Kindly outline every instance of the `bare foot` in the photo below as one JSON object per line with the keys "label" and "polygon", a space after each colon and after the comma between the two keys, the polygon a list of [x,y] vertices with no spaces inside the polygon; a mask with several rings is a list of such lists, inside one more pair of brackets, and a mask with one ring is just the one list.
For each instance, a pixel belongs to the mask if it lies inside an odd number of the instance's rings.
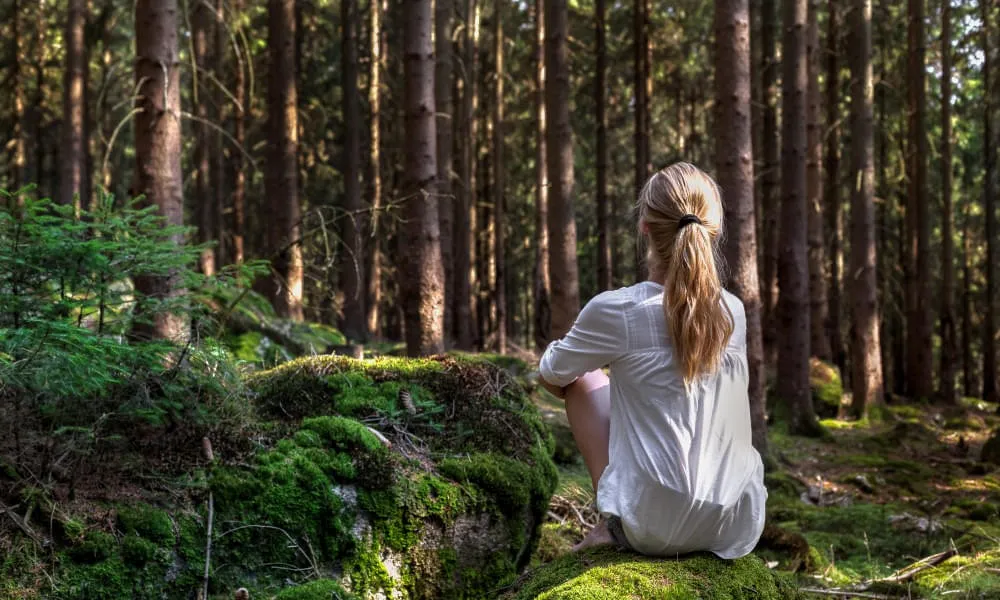
{"label": "bare foot", "polygon": [[608,529],[606,521],[602,520],[599,524],[590,531],[581,542],[572,547],[572,551],[575,552],[588,548],[603,545],[610,545],[615,543],[615,542]]}

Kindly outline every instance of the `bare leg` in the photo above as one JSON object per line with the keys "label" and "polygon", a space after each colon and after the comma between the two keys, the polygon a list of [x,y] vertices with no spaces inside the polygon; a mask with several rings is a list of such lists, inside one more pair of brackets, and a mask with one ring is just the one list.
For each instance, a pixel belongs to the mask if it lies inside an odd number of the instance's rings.
{"label": "bare leg", "polygon": [[565,399],[567,417],[575,440],[591,477],[596,495],[599,479],[609,461],[610,416],[610,394],[609,379],[600,371],[591,371],[566,388]]}

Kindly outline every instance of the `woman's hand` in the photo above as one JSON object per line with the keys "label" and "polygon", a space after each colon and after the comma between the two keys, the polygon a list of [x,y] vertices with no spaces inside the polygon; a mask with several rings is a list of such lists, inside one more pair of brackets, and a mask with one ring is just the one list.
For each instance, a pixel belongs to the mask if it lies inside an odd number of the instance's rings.
{"label": "woman's hand", "polygon": [[561,399],[565,399],[566,388],[557,386],[547,382],[539,373],[538,378],[539,384],[551,394],[557,398]]}

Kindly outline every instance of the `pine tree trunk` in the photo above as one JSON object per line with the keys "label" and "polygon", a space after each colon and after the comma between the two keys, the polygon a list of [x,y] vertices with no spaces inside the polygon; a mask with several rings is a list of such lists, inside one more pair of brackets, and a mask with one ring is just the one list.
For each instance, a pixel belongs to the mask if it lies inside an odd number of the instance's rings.
{"label": "pine tree trunk", "polygon": [[[231,200],[232,206],[232,258],[234,263],[239,264],[243,263],[247,251],[245,233],[246,223],[245,192],[246,180],[244,152],[246,141],[246,115],[250,108],[250,99],[246,90],[246,56],[241,55],[236,64],[234,94],[239,103],[233,110],[234,130],[233,136],[236,148],[233,149],[233,187]],[[233,0],[232,13],[237,16],[242,16],[244,8],[244,0]]]}
{"label": "pine tree trunk", "polygon": [[61,138],[60,185],[59,200],[60,204],[75,206],[76,212],[80,211],[80,199],[87,192],[82,188],[86,166],[86,151],[84,143],[85,111],[85,70],[87,66],[85,59],[85,29],[87,17],[87,9],[86,0],[69,0],[64,42],[65,46],[66,65],[63,82],[63,118]]}
{"label": "pine tree trunk", "polygon": [[446,339],[451,339],[454,328],[455,280],[453,253],[454,245],[454,220],[455,212],[452,185],[453,156],[452,127],[454,114],[452,70],[453,66],[452,35],[454,24],[454,0],[435,0],[435,55],[436,59],[435,82],[435,101],[437,109],[436,135],[437,167],[437,183],[439,207],[441,255],[444,269],[444,330]]}
{"label": "pine tree trunk", "polygon": [[298,169],[297,165],[298,141],[295,43],[296,37],[295,0],[268,0],[268,47],[270,58],[268,78],[268,132],[270,155],[265,170],[265,193],[269,206],[263,222],[267,225],[268,256],[271,260],[273,273],[265,290],[279,316],[302,321],[303,264],[300,237],[301,211],[298,198]]}
{"label": "pine tree trunk", "polygon": [[30,182],[27,166],[28,147],[26,139],[27,119],[24,92],[26,78],[22,76],[21,60],[23,51],[22,34],[23,25],[22,18],[22,8],[19,0],[14,0],[12,8],[13,14],[12,28],[13,26],[11,61],[11,81],[14,89],[13,102],[13,115],[16,125],[13,165],[13,189],[15,190]]}
{"label": "pine tree trunk", "polygon": [[933,356],[931,338],[932,331],[930,305],[933,294],[929,244],[930,230],[926,179],[927,153],[925,73],[924,0],[908,0],[908,55],[907,72],[908,130],[908,200],[906,212],[907,224],[907,262],[909,266],[907,296],[907,372],[908,393],[912,398],[929,399],[933,394]]}
{"label": "pine tree trunk", "polygon": [[844,283],[842,275],[843,258],[842,253],[843,212],[841,205],[840,158],[840,77],[839,54],[841,50],[839,26],[839,3],[833,2],[829,4],[826,58],[826,128],[826,147],[824,152],[826,229],[829,240],[828,266],[830,274],[828,292],[828,335],[832,358],[842,374],[846,373],[846,358],[842,329],[842,287]]}
{"label": "pine tree trunk", "polygon": [[779,186],[780,178],[778,124],[777,116],[778,96],[778,67],[776,44],[777,0],[762,0],[762,65],[761,69],[763,101],[762,131],[763,145],[763,171],[760,175],[762,195],[761,201],[763,220],[762,253],[763,257],[761,294],[762,298],[762,323],[766,364],[774,364],[776,358],[778,325],[777,320],[778,287],[779,221],[780,207]]}
{"label": "pine tree trunk", "polygon": [[811,339],[810,344],[812,355],[825,361],[831,360],[832,356],[827,328],[828,309],[822,187],[822,162],[823,128],[820,85],[819,78],[821,49],[819,42],[818,14],[819,0],[809,0],[807,32],[807,57],[808,67],[807,102],[807,182],[809,274]]}
{"label": "pine tree trunk", "polygon": [[341,255],[340,277],[343,294],[343,304],[339,328],[350,341],[363,342],[367,340],[367,328],[365,308],[364,242],[362,235],[367,219],[362,216],[360,142],[361,119],[358,96],[357,73],[357,37],[356,24],[358,13],[355,0],[341,0],[342,40],[342,88],[345,132],[344,143],[344,199],[343,208],[347,216],[342,220],[341,235],[344,245]]}
{"label": "pine tree trunk", "polygon": [[980,388],[976,380],[975,365],[975,359],[972,346],[973,333],[972,316],[972,267],[970,257],[970,242],[969,209],[967,204],[964,215],[962,230],[962,263],[963,279],[962,302],[962,340],[963,393],[967,397],[976,397]]}
{"label": "pine tree trunk", "polygon": [[496,351],[502,354],[506,352],[508,323],[507,312],[505,243],[505,174],[504,151],[505,136],[504,123],[504,36],[502,10],[505,0],[496,0],[494,6],[495,76],[495,96],[493,110],[493,138],[494,180],[493,199],[494,221],[493,225],[494,279],[494,290],[493,299],[496,309]]}
{"label": "pine tree trunk", "polygon": [[369,80],[370,144],[371,196],[370,206],[371,214],[369,220],[370,232],[366,257],[366,321],[368,334],[378,339],[381,333],[380,322],[380,306],[382,299],[382,251],[380,242],[382,237],[381,215],[383,188],[383,179],[381,143],[382,137],[382,92],[381,88],[382,74],[386,67],[385,53],[387,48],[386,31],[382,24],[382,17],[385,11],[384,4],[388,0],[370,0],[369,5],[370,33],[370,75]]}
{"label": "pine tree trunk", "polygon": [[463,350],[472,350],[475,342],[476,302],[472,270],[475,258],[475,221],[474,217],[476,205],[476,129],[475,120],[478,101],[476,75],[479,28],[479,6],[477,0],[466,0],[465,24],[463,28],[463,62],[465,66],[462,81],[462,132],[460,139],[462,145],[461,168],[462,189],[461,202],[456,202],[454,231],[455,283],[454,313],[456,345]]}
{"label": "pine tree trunk", "polygon": [[398,257],[406,262],[403,276],[406,352],[411,356],[436,354],[443,351],[443,273],[440,250],[438,208],[434,185],[437,178],[434,88],[433,10],[431,0],[404,0],[404,84],[405,142],[404,177],[406,181],[404,215],[406,223],[400,238],[405,255]]}
{"label": "pine tree trunk", "polygon": [[727,229],[725,255],[731,271],[730,288],[743,302],[746,314],[747,353],[749,370],[750,415],[754,446],[763,456],[767,456],[766,409],[764,390],[763,350],[760,325],[760,302],[757,260],[751,120],[750,34],[748,0],[720,0],[715,3],[716,133],[716,170],[719,184],[723,191]]}
{"label": "pine tree trunk", "polygon": [[958,352],[954,306],[954,246],[952,196],[951,103],[951,0],[944,0],[942,4],[941,45],[942,66],[941,89],[941,154],[942,218],[942,277],[943,283],[940,327],[941,343],[940,370],[940,392],[941,400],[949,405],[957,403],[955,379],[958,360]]}
{"label": "pine tree trunk", "polygon": [[[213,236],[217,243],[215,250],[216,265],[221,267],[232,262],[231,236],[226,227],[227,181],[225,175],[225,157],[222,130],[226,121],[228,101],[219,85],[211,85],[214,121],[218,125],[211,130],[212,142],[212,176],[214,199]],[[215,0],[214,7],[213,26],[214,40],[212,49],[211,66],[213,75],[218,82],[224,81],[224,58],[226,50],[224,0]]]}
{"label": "pine tree trunk", "polygon": [[608,159],[607,140],[606,96],[605,92],[606,82],[606,65],[607,57],[605,36],[606,0],[597,0],[595,11],[596,60],[595,97],[597,128],[597,156],[596,191],[598,242],[597,269],[597,282],[599,291],[611,289],[612,281],[611,253],[609,248],[610,230],[607,191],[607,163]]}
{"label": "pine tree trunk", "polygon": [[[648,89],[647,83],[650,65],[647,64],[649,42],[647,24],[648,0],[634,0],[634,85],[635,107],[634,115],[635,163],[635,197],[638,197],[649,176],[648,166],[650,159],[648,149],[649,122]],[[647,275],[645,244],[640,242],[636,246],[635,254],[636,272],[636,281],[642,281]]]}
{"label": "pine tree trunk", "polygon": [[851,181],[857,182],[851,189],[851,294],[855,333],[851,340],[851,348],[853,372],[851,378],[853,398],[851,409],[855,417],[868,416],[873,407],[883,402],[883,388],[880,351],[874,197],[873,123],[873,83],[871,63],[871,0],[855,0],[853,9],[855,38],[853,44],[851,107],[852,149]]}
{"label": "pine tree trunk", "polygon": [[985,309],[983,335],[983,400],[994,402],[998,400],[996,357],[996,310],[995,291],[996,269],[995,265],[996,249],[996,222],[993,185],[994,155],[992,132],[992,113],[993,109],[991,61],[992,48],[990,44],[989,28],[990,4],[989,0],[981,0],[982,18],[982,40],[984,55],[983,68],[984,104],[983,118],[984,138],[984,164],[983,204],[985,215],[985,231],[987,252],[984,267],[986,284],[985,295]]}
{"label": "pine tree trunk", "polygon": [[536,117],[535,178],[535,186],[536,218],[535,222],[536,240],[534,291],[534,341],[538,350],[544,350],[551,339],[551,317],[548,230],[547,222],[548,206],[548,196],[547,153],[546,144],[547,132],[545,98],[545,0],[535,0],[535,78],[534,105]]}
{"label": "pine tree trunk", "polygon": [[779,264],[779,317],[780,335],[778,347],[778,395],[789,406],[790,430],[795,434],[814,435],[820,432],[813,407],[810,384],[810,311],[808,248],[807,165],[806,97],[807,91],[807,47],[806,40],[807,0],[788,0],[784,6],[783,24],[784,30],[783,47],[781,225]]}
{"label": "pine tree trunk", "polygon": [[552,303],[552,337],[559,338],[569,331],[579,311],[579,293],[576,254],[576,231],[573,207],[573,139],[569,116],[570,86],[567,42],[568,28],[568,13],[567,0],[549,0],[546,4],[546,113],[549,118],[547,134],[547,163],[551,186],[548,210],[548,225],[550,240],[550,268]]}
{"label": "pine tree trunk", "polygon": [[[177,0],[137,0],[135,7],[135,33],[136,55],[135,80],[137,89],[135,127],[136,170],[135,193],[145,195],[145,201],[156,208],[169,226],[183,225],[182,171],[181,167],[180,72],[178,63]],[[164,339],[182,342],[188,338],[188,319],[182,314],[160,313],[154,315],[151,323],[136,323],[133,334],[140,339]],[[137,276],[135,286],[141,296],[163,300],[183,295],[182,283],[177,275]],[[184,242],[182,234],[176,234],[173,240],[178,246]]]}
{"label": "pine tree trunk", "polygon": [[[211,84],[207,76],[209,61],[209,37],[214,19],[208,6],[203,2],[194,3],[191,17],[193,54],[191,66],[192,98],[196,120],[193,124],[195,134],[194,153],[194,200],[198,243],[205,244],[213,241],[214,212],[210,163],[211,158],[210,139],[209,88]],[[214,275],[216,268],[213,248],[207,248],[202,251],[199,265],[201,272],[207,275]]]}

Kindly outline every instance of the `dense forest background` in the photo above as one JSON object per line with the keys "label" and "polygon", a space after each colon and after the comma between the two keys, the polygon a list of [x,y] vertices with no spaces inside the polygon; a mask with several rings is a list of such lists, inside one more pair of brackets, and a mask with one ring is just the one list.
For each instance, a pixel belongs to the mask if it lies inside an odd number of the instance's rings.
{"label": "dense forest background", "polygon": [[[451,348],[504,352],[537,349],[567,330],[582,302],[602,290],[644,277],[632,210],[638,188],[654,170],[679,159],[695,163],[716,175],[727,198],[729,284],[749,307],[754,403],[772,366],[798,431],[816,429],[808,392],[808,356],[834,362],[851,382],[855,415],[897,395],[953,402],[962,395],[996,399],[995,245],[997,4],[993,2],[752,2],[459,1],[187,0],[124,4],[110,0],[5,0],[2,9],[3,130],[10,133],[0,156],[0,187],[56,200],[79,210],[95,207],[104,189],[122,200],[141,194],[175,225],[194,225],[191,242],[210,243],[198,261],[204,275],[252,259],[269,260],[272,272],[255,283],[281,316],[338,326],[352,343],[406,339],[409,354],[428,354]],[[179,293],[176,277],[142,278],[137,285],[155,297]],[[151,336],[186,336],[184,319],[158,319]]]}

